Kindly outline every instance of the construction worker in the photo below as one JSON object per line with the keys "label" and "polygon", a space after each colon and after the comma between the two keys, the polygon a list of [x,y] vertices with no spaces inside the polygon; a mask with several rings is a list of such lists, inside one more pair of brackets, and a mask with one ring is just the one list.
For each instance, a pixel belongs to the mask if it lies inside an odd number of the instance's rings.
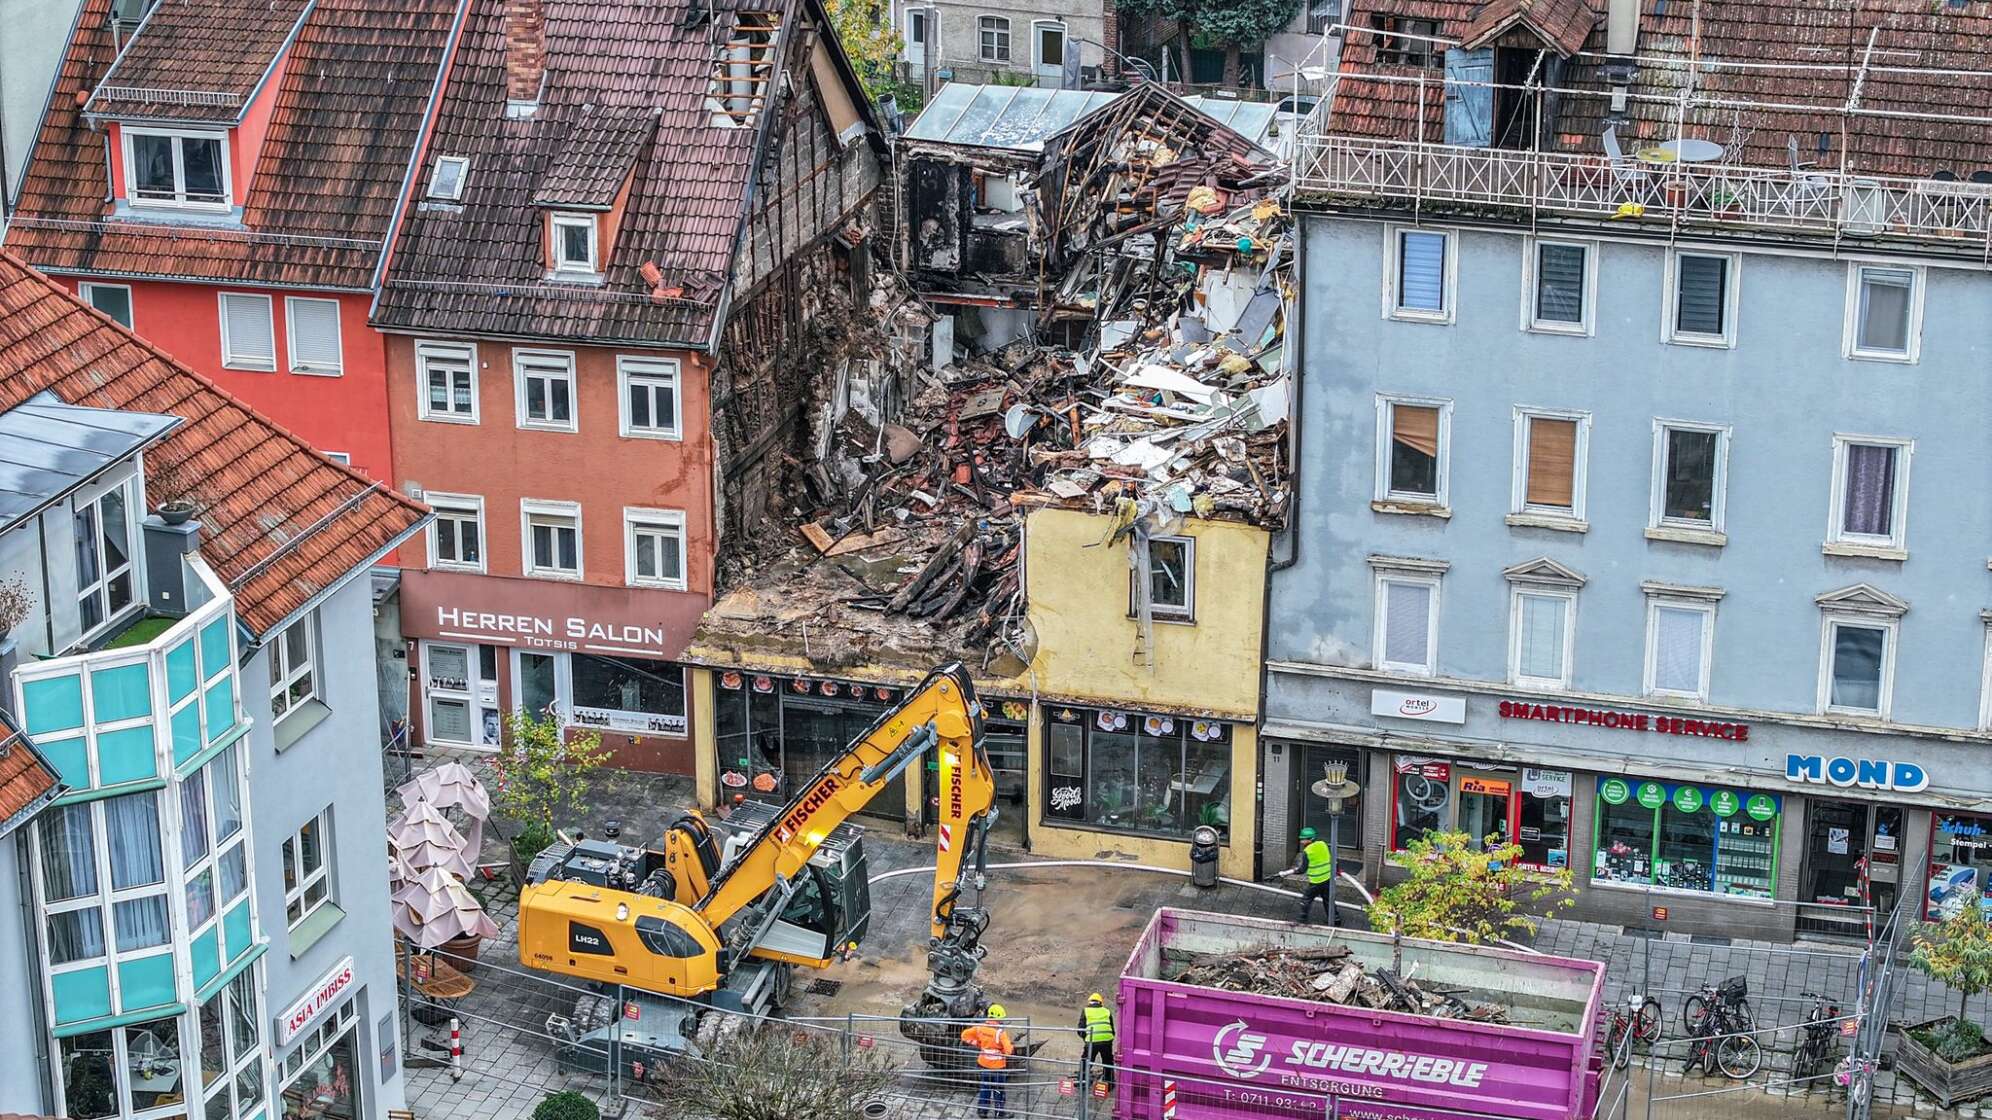
{"label": "construction worker", "polygon": [[1299,833],[1301,848],[1294,865],[1286,874],[1290,876],[1305,874],[1307,883],[1302,895],[1298,922],[1311,923],[1314,902],[1319,898],[1327,915],[1328,924],[1333,928],[1339,924],[1333,896],[1334,857],[1329,845],[1319,839],[1316,830],[1311,827],[1303,827]]}
{"label": "construction worker", "polygon": [[966,1028],[961,1033],[962,1041],[978,1049],[977,1063],[980,1068],[977,1117],[999,1117],[1007,1115],[1005,1082],[1008,1057],[1013,1051],[1013,1045],[1001,1021],[1006,1017],[1006,1009],[999,1004],[992,1004],[983,1023]]}
{"label": "construction worker", "polygon": [[1084,1060],[1092,1068],[1094,1080],[1106,1084],[1111,1092],[1114,1078],[1114,1050],[1115,1028],[1113,1013],[1105,1004],[1103,996],[1097,992],[1090,995],[1082,1010],[1078,1029],[1084,1044]]}

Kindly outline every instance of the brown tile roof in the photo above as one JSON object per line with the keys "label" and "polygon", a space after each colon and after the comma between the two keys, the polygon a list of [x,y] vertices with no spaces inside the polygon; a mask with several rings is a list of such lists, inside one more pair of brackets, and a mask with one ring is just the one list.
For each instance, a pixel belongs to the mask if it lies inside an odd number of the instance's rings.
{"label": "brown tile roof", "polygon": [[[59,775],[22,732],[13,724],[5,711],[0,711],[0,838],[24,823],[61,792]],[[7,1120],[7,1114],[0,1114],[0,1120]]]}
{"label": "brown tile roof", "polygon": [[[446,46],[456,0],[317,0],[292,46],[239,230],[107,218],[104,140],[78,110],[78,95],[98,88],[115,52],[107,20],[111,0],[86,0],[22,183],[17,214],[6,235],[6,245],[43,269],[361,290],[369,289]],[[215,30],[188,27],[189,50],[215,51]],[[162,32],[156,21],[182,2],[166,0],[135,44]],[[227,7],[245,11],[261,3]]]}
{"label": "brown tile roof", "polygon": [[202,556],[236,593],[238,615],[253,633],[264,634],[355,569],[372,561],[423,523],[426,508],[313,451],[307,443],[241,404],[207,380],[90,309],[11,253],[0,252],[0,411],[47,389],[68,403],[180,416],[185,422],[146,456],[148,469],[171,471],[204,504]]}
{"label": "brown tile roof", "polygon": [[558,154],[552,159],[533,196],[535,206],[572,206],[608,209],[656,129],[658,113],[640,107],[625,109],[609,109],[592,113],[579,122]]}
{"label": "brown tile roof", "polygon": [[[1619,141],[1626,151],[1675,136],[1679,92],[1692,59],[1700,59],[1682,133],[1722,144],[1731,162],[1774,168],[1788,165],[1787,144],[1796,139],[1802,161],[1837,170],[1844,156],[1850,172],[1926,176],[1944,169],[1962,179],[1992,163],[1992,31],[1992,6],[1976,3],[1961,7],[1937,0],[1854,0],[1852,6],[1820,0],[1780,0],[1698,5],[1681,0],[1642,0],[1638,71]],[[1415,83],[1363,80],[1368,72],[1416,78],[1416,66],[1377,63],[1377,35],[1356,30],[1346,40],[1328,132],[1414,140],[1420,90]],[[1599,153],[1608,108],[1604,64],[1606,30],[1600,0],[1590,7],[1597,21],[1561,84],[1568,88],[1550,147],[1565,152]],[[1438,37],[1467,41],[1484,8],[1461,0],[1354,0],[1348,23],[1365,28],[1392,17],[1438,21]],[[1443,76],[1436,64],[1424,72],[1424,140],[1443,141]],[[1859,80],[1861,113],[1841,113]],[[1859,76],[1871,33],[1876,39],[1864,82]],[[1734,63],[1779,64],[1777,70]]]}
{"label": "brown tile roof", "polygon": [[307,0],[158,0],[93,94],[85,112],[111,117],[236,123],[309,5]]}
{"label": "brown tile roof", "polygon": [[[446,332],[704,346],[733,256],[759,128],[715,126],[707,95],[714,65],[713,28],[704,22],[709,0],[545,0],[547,81],[537,113],[526,119],[506,119],[503,2],[474,0],[418,182],[426,183],[435,158],[465,156],[470,162],[461,207],[426,206],[411,198],[376,309],[376,325]],[[544,182],[562,183],[582,175],[568,155],[606,130],[595,118],[607,112],[624,121],[644,112],[656,113],[656,128],[639,147],[627,210],[599,287],[546,283],[542,244],[543,213],[533,203]],[[657,264],[664,289],[684,288],[684,295],[653,303],[639,271],[647,260]],[[714,22],[723,29],[754,0],[711,0]]]}
{"label": "brown tile roof", "polygon": [[1584,0],[1489,0],[1460,34],[1463,47],[1470,49],[1486,46],[1511,28],[1524,27],[1567,58],[1581,49],[1598,16]]}

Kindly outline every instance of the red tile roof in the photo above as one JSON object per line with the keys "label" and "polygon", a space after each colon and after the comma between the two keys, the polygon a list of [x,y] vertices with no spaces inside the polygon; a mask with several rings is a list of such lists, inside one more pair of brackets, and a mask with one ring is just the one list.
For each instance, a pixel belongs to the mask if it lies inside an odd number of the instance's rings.
{"label": "red tile roof", "polygon": [[[0,711],[0,836],[4,836],[24,823],[60,793],[59,775],[21,731],[13,725],[5,711]],[[0,1120],[8,1120],[8,1114],[0,1114]]]}
{"label": "red tile roof", "polygon": [[1566,57],[1580,50],[1598,17],[1585,0],[1489,0],[1461,32],[1462,46],[1471,49],[1487,45],[1511,29],[1522,26]]}
{"label": "red tile roof", "polygon": [[[1676,136],[1679,92],[1692,64],[1694,91],[1680,133],[1720,143],[1733,163],[1786,167],[1788,143],[1796,139],[1802,161],[1837,170],[1844,156],[1849,171],[1924,177],[1945,170],[1962,179],[1992,163],[1992,31],[1992,6],[1928,0],[1754,0],[1748,3],[1697,4],[1682,0],[1641,0],[1638,72],[1619,139],[1625,151]],[[1363,80],[1365,73],[1417,78],[1417,66],[1377,63],[1378,35],[1361,29],[1347,36],[1328,132],[1405,140],[1415,139],[1421,92],[1416,82]],[[1534,0],[1534,12],[1573,3],[1597,20],[1559,85],[1567,88],[1549,148],[1598,154],[1608,109],[1602,0]],[[1437,21],[1437,37],[1463,42],[1488,29],[1488,8],[1502,14],[1513,0],[1492,0],[1485,6],[1459,0],[1353,0],[1348,23],[1366,29],[1392,17]],[[1436,60],[1423,74],[1423,139],[1443,142],[1443,75]],[[1859,83],[1861,113],[1841,113]]]}
{"label": "red tile roof", "polygon": [[[115,67],[108,0],[85,0],[20,189],[18,210],[5,244],[41,268],[64,271],[361,290],[369,289],[434,86],[456,7],[455,0],[316,0],[290,49],[239,230],[116,218],[107,204],[104,135],[91,127],[78,101],[125,71],[142,45],[151,58],[175,57],[185,67],[145,79],[197,87],[241,86],[237,69],[216,60],[268,52],[266,41],[238,42],[231,14],[265,6],[224,0],[164,0]],[[91,112],[124,107],[100,97]],[[276,0],[276,10],[294,9],[296,0]]]}
{"label": "red tile roof", "polygon": [[[449,155],[470,160],[461,206],[439,206],[411,198],[375,312],[376,325],[430,331],[705,346],[729,276],[749,184],[750,164],[767,115],[755,127],[717,126],[707,93],[714,73],[716,38],[723,38],[740,11],[784,7],[784,43],[815,4],[802,0],[722,0],[544,0],[547,80],[537,112],[525,119],[506,118],[504,2],[474,0],[418,182],[426,183],[435,160]],[[635,180],[601,286],[547,282],[542,244],[545,211],[535,206],[536,191],[564,192],[579,179],[594,198],[601,188],[579,163],[585,156],[612,170],[633,163]],[[655,262],[665,289],[682,288],[684,294],[654,302],[639,274],[645,262]],[[603,123],[636,120],[653,113],[656,125],[623,154],[628,135]],[[611,155],[604,135],[613,132],[622,138]],[[790,76],[810,82],[806,63]]]}
{"label": "red tile roof", "polygon": [[85,112],[117,118],[236,123],[308,6],[307,0],[265,0],[253,4],[236,0],[158,0],[92,95]]}
{"label": "red tile roof", "polygon": [[145,456],[149,471],[170,471],[204,506],[202,555],[237,596],[237,614],[253,633],[264,634],[356,569],[376,559],[424,522],[426,508],[321,455],[299,438],[252,411],[200,376],[92,310],[11,253],[0,251],[0,410],[9,409],[44,389],[73,404],[180,416],[185,422]]}

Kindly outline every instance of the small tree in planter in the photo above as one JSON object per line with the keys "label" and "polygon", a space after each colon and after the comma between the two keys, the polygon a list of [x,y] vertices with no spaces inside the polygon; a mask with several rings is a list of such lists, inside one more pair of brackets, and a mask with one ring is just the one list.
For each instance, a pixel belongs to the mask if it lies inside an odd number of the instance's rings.
{"label": "small tree in planter", "polygon": [[1492,836],[1480,844],[1463,832],[1436,832],[1410,843],[1406,851],[1392,859],[1409,871],[1407,878],[1380,891],[1367,910],[1371,929],[1381,932],[1395,932],[1411,937],[1478,944],[1536,932],[1542,914],[1572,905],[1570,870],[1545,871],[1518,866],[1523,849],[1515,843],[1496,843]]}
{"label": "small tree in planter", "polygon": [[1958,1015],[1910,1027],[1900,1065],[1912,1078],[1937,1095],[1944,1107],[1992,1091],[1992,1044],[1988,1044],[1982,1027],[1966,1018],[1970,997],[1992,991],[1992,925],[1988,925],[1978,891],[1967,891],[1955,900],[1958,908],[1942,922],[1915,929],[1912,965],[1959,994]]}
{"label": "small tree in planter", "polygon": [[608,761],[609,755],[598,732],[565,733],[557,713],[536,714],[518,710],[507,717],[503,741],[492,763],[496,778],[492,807],[518,827],[511,843],[520,862],[528,862],[550,843],[559,824],[580,817],[593,773]]}

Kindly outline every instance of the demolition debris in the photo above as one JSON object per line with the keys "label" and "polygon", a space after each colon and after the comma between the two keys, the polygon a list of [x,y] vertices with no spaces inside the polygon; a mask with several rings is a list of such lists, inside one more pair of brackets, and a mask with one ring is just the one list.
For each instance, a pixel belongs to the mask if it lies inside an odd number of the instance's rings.
{"label": "demolition debris", "polygon": [[1277,949],[1229,955],[1190,955],[1177,962],[1174,969],[1165,969],[1164,978],[1186,984],[1239,992],[1478,1022],[1509,1023],[1508,1010],[1493,1004],[1471,1004],[1460,998],[1465,989],[1448,989],[1415,981],[1408,975],[1384,968],[1367,970],[1343,944],[1309,949]]}

